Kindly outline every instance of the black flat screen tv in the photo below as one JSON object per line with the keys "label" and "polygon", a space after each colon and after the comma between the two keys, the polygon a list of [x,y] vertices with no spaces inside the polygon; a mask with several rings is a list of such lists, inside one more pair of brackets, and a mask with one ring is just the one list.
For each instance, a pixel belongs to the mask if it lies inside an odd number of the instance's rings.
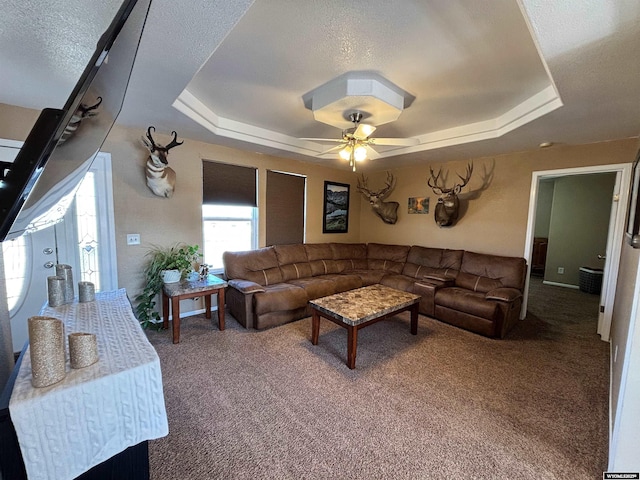
{"label": "black flat screen tv", "polygon": [[151,0],[124,0],[113,20],[98,41],[95,51],[62,109],[47,108],[42,111],[13,162],[8,162],[0,164],[0,242],[49,226],[60,221],[71,203],[76,190],[111,129],[122,107],[129,80],[149,9]]}

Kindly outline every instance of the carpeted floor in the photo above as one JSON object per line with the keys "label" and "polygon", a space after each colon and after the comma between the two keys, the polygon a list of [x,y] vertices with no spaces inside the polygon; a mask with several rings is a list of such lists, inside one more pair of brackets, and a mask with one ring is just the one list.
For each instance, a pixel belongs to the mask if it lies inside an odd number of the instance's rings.
{"label": "carpeted floor", "polygon": [[408,312],[370,326],[359,332],[356,370],[346,368],[346,330],[323,319],[318,346],[310,344],[310,318],[265,331],[248,331],[227,315],[227,329],[221,332],[201,315],[182,320],[181,343],[173,346],[168,331],[147,333],[161,359],[170,432],[167,437],[150,442],[151,479],[399,479],[461,478],[488,479],[600,479],[607,460],[609,347],[596,333],[598,297],[575,290],[546,286],[536,279],[532,281],[529,314],[504,340],[493,340],[420,316],[418,336],[410,335]]}

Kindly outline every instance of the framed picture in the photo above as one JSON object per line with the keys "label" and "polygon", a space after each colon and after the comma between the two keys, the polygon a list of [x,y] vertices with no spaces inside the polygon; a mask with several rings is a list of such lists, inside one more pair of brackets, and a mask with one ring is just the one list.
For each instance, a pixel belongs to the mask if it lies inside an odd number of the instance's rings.
{"label": "framed picture", "polygon": [[629,199],[627,222],[626,223],[626,235],[629,244],[635,248],[640,248],[640,149],[633,164],[632,173],[632,181]]}
{"label": "framed picture", "polygon": [[335,182],[325,181],[324,186],[323,219],[323,233],[347,233],[348,229],[349,197],[350,191],[350,185]]}
{"label": "framed picture", "polygon": [[408,197],[408,214],[427,214],[429,211],[429,197]]}

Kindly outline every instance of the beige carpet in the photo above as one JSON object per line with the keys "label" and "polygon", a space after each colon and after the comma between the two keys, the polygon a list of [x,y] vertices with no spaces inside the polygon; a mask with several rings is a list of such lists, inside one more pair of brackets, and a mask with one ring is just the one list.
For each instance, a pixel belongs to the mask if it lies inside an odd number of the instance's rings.
{"label": "beige carpet", "polygon": [[151,479],[428,479],[432,478],[499,479],[600,479],[607,460],[608,383],[608,345],[600,340],[596,330],[597,296],[557,287],[542,286],[539,280],[533,280],[530,314],[503,340],[491,340],[421,316],[417,337],[410,334],[407,313],[360,330],[355,371],[346,367],[346,330],[323,320],[318,346],[310,344],[310,318],[262,332],[245,330],[229,315],[225,332],[201,316],[183,319],[180,344],[172,345],[168,331],[148,333],[161,358],[170,434],[150,443]]}

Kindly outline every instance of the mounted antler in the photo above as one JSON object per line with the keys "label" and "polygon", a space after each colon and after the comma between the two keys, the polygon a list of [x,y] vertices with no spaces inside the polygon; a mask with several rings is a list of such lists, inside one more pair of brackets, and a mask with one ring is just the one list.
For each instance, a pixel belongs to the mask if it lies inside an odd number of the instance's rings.
{"label": "mounted antler", "polygon": [[150,153],[149,157],[146,164],[146,170],[147,184],[154,194],[164,197],[171,197],[174,191],[176,174],[174,170],[168,166],[167,156],[170,149],[183,144],[184,142],[177,142],[177,131],[172,131],[173,138],[170,143],[165,146],[156,143],[152,136],[152,129],[155,133],[155,127],[149,126],[147,130],[146,137],[142,137],[142,142],[146,146]]}
{"label": "mounted antler", "polygon": [[368,199],[375,213],[386,223],[391,224],[395,224],[397,220],[397,210],[399,206],[399,202],[384,202],[383,200],[391,191],[394,185],[394,176],[389,172],[387,172],[386,187],[385,187],[378,191],[372,191],[368,189],[366,177],[362,173],[362,183],[358,178],[357,189],[364,197]]}
{"label": "mounted antler", "polygon": [[468,163],[465,177],[457,174],[463,183],[457,183],[451,188],[446,188],[444,184],[440,185],[441,168],[436,175],[430,166],[430,177],[427,182],[429,186],[435,194],[439,196],[438,202],[434,210],[434,215],[436,223],[440,226],[451,226],[457,220],[459,212],[459,202],[458,195],[462,189],[468,184],[473,172],[473,162]]}
{"label": "mounted antler", "polygon": [[179,142],[177,142],[177,133],[176,131],[172,131],[173,138],[172,140],[165,148],[167,151],[176,146],[182,145],[184,142],[185,141]]}

